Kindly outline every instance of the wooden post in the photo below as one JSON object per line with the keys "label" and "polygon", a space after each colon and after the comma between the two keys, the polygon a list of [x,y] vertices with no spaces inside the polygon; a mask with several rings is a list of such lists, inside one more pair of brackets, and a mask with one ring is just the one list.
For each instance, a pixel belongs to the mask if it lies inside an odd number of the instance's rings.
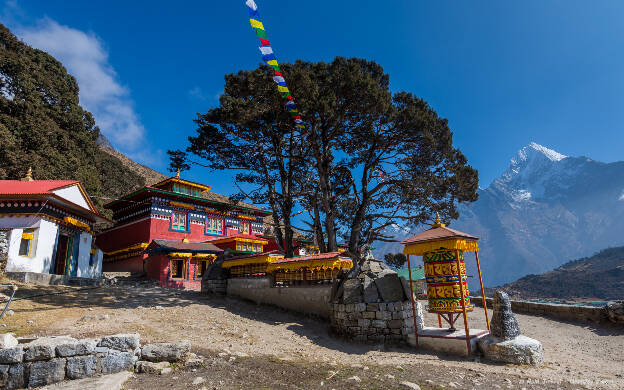
{"label": "wooden post", "polygon": [[484,286],[483,284],[479,258],[478,253],[478,249],[475,253],[477,266],[480,284],[481,289],[482,301],[485,314],[487,329],[490,330],[490,326],[487,309],[487,305],[485,295]]}
{"label": "wooden post", "polygon": [[459,250],[455,250],[457,269],[457,274],[459,279],[460,287],[461,303],[464,319],[465,328],[465,332],[467,347],[468,355],[471,355],[471,346],[470,341],[469,328],[467,316],[467,312],[465,302],[465,298],[462,279],[461,274],[461,270],[459,254]]}
{"label": "wooden post", "polygon": [[412,274],[411,273],[410,255],[408,253],[407,257],[408,267],[409,280],[410,292],[410,299],[412,307],[413,315],[413,319],[415,335],[416,347],[419,343],[418,338],[418,334],[417,323],[415,306],[413,290]]}
{"label": "wooden post", "polygon": [[438,320],[439,328],[442,328],[442,321],[441,316],[438,312],[437,316]]}

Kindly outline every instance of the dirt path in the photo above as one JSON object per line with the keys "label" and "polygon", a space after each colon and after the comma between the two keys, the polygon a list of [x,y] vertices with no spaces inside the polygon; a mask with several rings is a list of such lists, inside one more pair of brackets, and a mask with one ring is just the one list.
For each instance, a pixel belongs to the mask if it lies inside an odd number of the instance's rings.
{"label": "dirt path", "polygon": [[[268,388],[318,388],[322,380],[331,386],[325,378],[338,367],[342,374],[336,378],[343,381],[339,388],[349,388],[348,376],[358,375],[362,381],[352,383],[355,387],[376,388],[374,384],[384,384],[383,388],[391,388],[401,380],[410,380],[427,387],[458,385],[462,388],[569,388],[582,387],[619,389],[624,388],[624,330],[608,326],[592,327],[582,324],[573,324],[533,316],[517,315],[523,334],[543,342],[546,364],[539,368],[490,364],[454,358],[429,352],[351,344],[328,336],[326,321],[301,316],[276,309],[228,298],[207,298],[195,293],[155,288],[114,287],[79,291],[65,287],[25,287],[19,290],[20,297],[48,291],[71,291],[64,295],[46,296],[16,301],[12,306],[15,315],[2,320],[7,325],[0,330],[16,332],[20,335],[52,335],[69,334],[75,337],[94,337],[121,332],[140,332],[143,342],[189,339],[195,351],[216,360],[200,375],[206,377],[218,372],[223,373],[213,387],[222,388],[239,388],[245,385],[244,375],[234,381],[231,369],[249,373],[247,387],[256,388],[253,377],[274,378],[280,370],[286,372],[273,382],[267,380]],[[477,311],[469,316],[473,328],[485,328],[484,313]],[[225,360],[233,352],[246,352],[251,358],[232,362]],[[138,376],[133,388],[138,389],[141,381],[149,381],[148,377]],[[170,388],[185,388],[181,380],[178,387],[173,379]],[[434,326],[436,322],[433,316],[425,320],[428,325]],[[196,373],[179,377],[193,378]]]}

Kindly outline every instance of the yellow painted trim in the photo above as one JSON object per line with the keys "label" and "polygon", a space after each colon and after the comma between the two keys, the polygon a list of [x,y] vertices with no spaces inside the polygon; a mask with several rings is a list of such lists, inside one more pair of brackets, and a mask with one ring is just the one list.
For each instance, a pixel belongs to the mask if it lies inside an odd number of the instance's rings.
{"label": "yellow painted trim", "polygon": [[168,257],[173,258],[189,258],[193,255],[190,253],[185,253],[177,252],[175,253],[171,253],[167,254]]}
{"label": "yellow painted trim", "polygon": [[172,206],[176,206],[182,208],[193,210],[195,210],[195,206],[183,203],[172,201],[171,201],[168,203]]}
{"label": "yellow painted trim", "polygon": [[283,259],[285,257],[282,255],[275,255],[271,254],[273,255],[258,256],[247,258],[238,259],[230,260],[225,260],[222,265],[222,268],[230,268],[236,266],[255,264],[269,264],[272,262]]}
{"label": "yellow painted trim", "polygon": [[326,260],[320,261],[316,260],[302,261],[294,261],[289,263],[271,264],[267,265],[267,272],[272,272],[280,270],[289,271],[296,271],[305,268],[317,270],[332,268],[330,269],[337,268],[341,269],[346,268],[352,268],[353,266],[352,260],[348,259],[337,259],[335,260]]}
{"label": "yellow painted trim", "polygon": [[90,227],[89,225],[75,219],[71,217],[67,216],[62,220],[67,223],[86,230],[88,232],[90,231]]}
{"label": "yellow painted trim", "polygon": [[256,219],[256,217],[252,217],[243,215],[238,215],[237,218],[242,219],[248,220],[252,220],[255,221]]}
{"label": "yellow painted trim", "polygon": [[197,254],[192,256],[194,257],[192,258],[204,261],[205,260],[212,260],[216,259],[217,255],[213,254]]}
{"label": "yellow painted trim", "polygon": [[22,239],[33,240],[34,238],[34,233],[27,233],[23,232],[22,235]]}
{"label": "yellow painted trim", "polygon": [[211,190],[211,187],[195,183],[174,177],[175,178],[170,178],[163,181],[152,186],[158,188],[165,184],[172,182],[175,183],[186,185],[188,186],[197,188],[203,190],[200,192],[207,192]]}
{"label": "yellow painted trim", "polygon": [[110,256],[119,253],[129,251],[146,248],[149,244],[145,243],[141,243],[143,244],[139,244],[128,247],[114,251],[109,252],[105,252],[105,255]]}
{"label": "yellow painted trim", "polygon": [[224,237],[224,238],[208,241],[211,243],[225,243],[234,241],[235,242],[243,242],[247,243],[260,244],[264,245],[268,244],[268,240],[260,239],[250,239],[235,237]]}
{"label": "yellow painted trim", "polygon": [[415,243],[410,243],[406,244],[402,252],[407,255],[414,255],[421,256],[425,253],[441,249],[452,250],[459,250],[465,252],[474,252],[479,250],[478,244],[475,240],[461,239],[449,239],[445,240],[434,241]]}

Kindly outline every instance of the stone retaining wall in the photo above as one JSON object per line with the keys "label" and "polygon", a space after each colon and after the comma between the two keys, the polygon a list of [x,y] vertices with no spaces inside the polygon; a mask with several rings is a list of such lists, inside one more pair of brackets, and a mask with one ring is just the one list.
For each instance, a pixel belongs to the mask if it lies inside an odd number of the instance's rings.
{"label": "stone retaining wall", "polygon": [[[513,312],[539,315],[551,318],[560,319],[569,321],[592,322],[597,322],[606,321],[605,311],[602,307],[588,306],[583,306],[549,303],[541,303],[518,300],[512,300],[511,305]],[[477,299],[473,299],[472,303],[482,307],[481,297]],[[486,302],[489,309],[493,302],[493,298],[486,298]]]}
{"label": "stone retaining wall", "polygon": [[9,245],[8,236],[10,232],[9,230],[0,230],[0,273],[4,273],[5,271],[7,261]]}
{"label": "stone retaining wall", "polygon": [[265,277],[243,278],[232,278],[227,280],[227,295],[239,297],[261,304],[270,304],[284,309],[307,314],[312,314],[325,318],[329,318],[330,314],[330,305],[331,285],[303,286],[273,287],[272,279],[269,275]]}
{"label": "stone retaining wall", "polygon": [[208,279],[206,280],[202,280],[202,292],[205,294],[226,295],[227,291],[227,279]]}
{"label": "stone retaining wall", "polygon": [[[338,304],[331,304],[331,328],[333,333],[354,341],[368,343],[400,344],[407,341],[408,335],[414,334],[414,323],[412,306],[410,300],[401,302]],[[417,305],[417,325],[420,330],[424,327],[421,305]]]}

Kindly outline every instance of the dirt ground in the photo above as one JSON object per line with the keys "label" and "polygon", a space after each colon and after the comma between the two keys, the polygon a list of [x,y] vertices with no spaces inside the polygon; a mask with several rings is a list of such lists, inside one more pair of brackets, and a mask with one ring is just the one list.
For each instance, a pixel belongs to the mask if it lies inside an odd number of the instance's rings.
{"label": "dirt ground", "polygon": [[[17,336],[68,335],[75,337],[95,337],[117,333],[139,332],[142,342],[159,342],[189,339],[195,353],[205,357],[206,366],[195,371],[179,368],[167,376],[136,375],[126,384],[126,389],[250,389],[347,389],[351,388],[382,389],[398,388],[401,381],[417,383],[424,389],[447,388],[512,389],[553,388],[595,388],[624,389],[624,329],[610,326],[563,322],[536,316],[517,315],[523,334],[541,341],[544,348],[545,365],[539,368],[486,363],[477,358],[463,359],[414,349],[352,344],[329,336],[327,321],[286,312],[279,309],[229,298],[206,297],[194,292],[155,288],[120,286],[90,289],[55,286],[20,286],[17,297],[23,297],[10,305],[16,314],[0,319],[0,332],[14,332]],[[484,313],[478,309],[469,315],[471,327],[485,329]],[[428,315],[425,324],[436,327],[437,319]],[[206,381],[193,386],[192,381],[201,376]],[[248,357],[237,357],[235,352],[244,352]],[[35,296],[56,291],[63,294]]]}

